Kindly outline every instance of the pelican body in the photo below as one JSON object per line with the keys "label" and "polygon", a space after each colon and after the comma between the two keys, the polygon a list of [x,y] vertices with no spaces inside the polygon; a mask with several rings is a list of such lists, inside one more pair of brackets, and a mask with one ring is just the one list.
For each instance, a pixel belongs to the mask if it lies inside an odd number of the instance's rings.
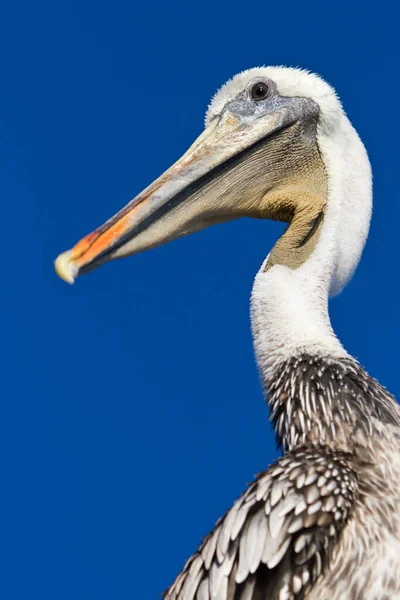
{"label": "pelican body", "polygon": [[108,261],[143,251],[213,224],[244,216],[285,221],[289,226],[264,261],[255,279],[251,301],[251,319],[256,359],[277,441],[284,454],[254,481],[209,534],[164,596],[168,600],[400,600],[400,410],[396,400],[347,353],[331,328],[327,299],[343,290],[357,267],[368,233],[372,201],[371,169],[365,149],[332,88],[317,76],[294,68],[262,67],[243,72],[224,85],[214,97],[207,112],[205,130],[180,160],[106,223],[58,258],[55,266],[60,276],[71,283],[79,276]]}

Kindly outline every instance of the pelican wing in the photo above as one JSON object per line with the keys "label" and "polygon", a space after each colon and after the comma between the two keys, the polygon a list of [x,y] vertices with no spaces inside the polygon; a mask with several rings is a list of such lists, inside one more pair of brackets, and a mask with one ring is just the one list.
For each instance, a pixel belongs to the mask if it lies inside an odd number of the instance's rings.
{"label": "pelican wing", "polygon": [[329,562],[331,554],[352,511],[358,491],[358,483],[349,454],[319,446],[306,446],[287,453],[265,472],[261,473],[205,539],[195,554],[189,559],[181,573],[163,597],[167,600],[293,600],[300,598],[312,586]]}

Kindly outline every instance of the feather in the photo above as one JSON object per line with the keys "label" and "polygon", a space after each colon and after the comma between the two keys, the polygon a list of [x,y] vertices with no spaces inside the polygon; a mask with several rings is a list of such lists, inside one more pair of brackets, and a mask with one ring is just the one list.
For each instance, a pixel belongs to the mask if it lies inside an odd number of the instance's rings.
{"label": "feather", "polygon": [[283,490],[283,484],[279,482],[274,482],[273,486],[272,487],[270,495],[270,499],[271,507],[274,507],[277,503],[282,498]]}
{"label": "feather", "polygon": [[253,593],[255,586],[256,579],[254,575],[250,575],[244,583],[242,591],[240,596],[240,600],[252,600],[253,596]]}
{"label": "feather", "polygon": [[238,511],[241,505],[241,501],[239,499],[232,507],[228,512],[222,524],[221,529],[218,540],[217,547],[217,556],[219,561],[222,562],[227,551],[232,534],[232,528]]}
{"label": "feather", "polygon": [[206,579],[203,579],[199,586],[196,596],[196,600],[210,600],[208,578],[204,578]]}
{"label": "feather", "polygon": [[239,544],[239,560],[238,567],[236,575],[236,582],[239,584],[243,582],[248,576],[250,571],[249,555],[248,548],[248,532],[250,524],[249,522],[246,522],[245,526],[244,526]]}
{"label": "feather", "polygon": [[264,552],[263,558],[263,562],[266,563],[269,569],[272,569],[279,564],[283,557],[286,553],[289,547],[291,542],[291,538],[289,536],[281,545],[278,550],[276,550],[271,556],[271,553],[268,553],[268,557],[264,561],[264,557],[266,553]]}
{"label": "feather", "polygon": [[238,535],[246,519],[248,513],[251,507],[248,503],[244,505],[242,505],[238,511],[232,527],[231,536],[232,541],[234,541]]}
{"label": "feather", "polygon": [[236,537],[235,541],[230,544],[229,548],[224,560],[223,565],[224,574],[228,577],[231,573],[234,562],[237,557],[238,546],[239,546],[238,540]]}
{"label": "feather", "polygon": [[214,561],[211,567],[209,575],[209,584],[211,600],[215,600],[218,595],[220,586],[222,582],[222,580],[226,578],[224,572],[223,565],[216,561]]}
{"label": "feather", "polygon": [[184,584],[182,588],[181,596],[187,600],[193,600],[198,589],[200,581],[203,576],[203,572],[199,571],[195,576],[191,576],[189,571],[186,577]]}
{"label": "feather", "polygon": [[267,518],[262,507],[255,515],[253,515],[249,526],[248,535],[249,540],[248,542],[250,558],[250,573],[254,573],[258,567],[260,563],[265,540],[267,536],[268,528]]}
{"label": "feather", "polygon": [[202,548],[201,553],[204,563],[206,569],[209,570],[212,561],[214,557],[219,532],[219,528],[216,528],[210,537]]}

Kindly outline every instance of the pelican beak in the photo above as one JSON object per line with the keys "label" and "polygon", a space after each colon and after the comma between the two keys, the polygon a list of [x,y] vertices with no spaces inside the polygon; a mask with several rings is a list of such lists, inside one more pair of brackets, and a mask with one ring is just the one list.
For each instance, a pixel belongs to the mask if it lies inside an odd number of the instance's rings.
{"label": "pelican beak", "polygon": [[88,272],[106,262],[146,250],[216,223],[244,216],[271,216],[262,201],[266,193],[281,179],[280,158],[290,147],[292,140],[290,136],[285,142],[284,132],[297,122],[301,112],[293,102],[301,99],[278,98],[268,108],[259,114],[254,113],[250,115],[240,106],[237,110],[235,103],[211,123],[182,157],[162,175],[119,212],[100,227],[82,239],[70,250],[61,254],[55,261],[55,268],[59,277],[72,284],[77,276]]}

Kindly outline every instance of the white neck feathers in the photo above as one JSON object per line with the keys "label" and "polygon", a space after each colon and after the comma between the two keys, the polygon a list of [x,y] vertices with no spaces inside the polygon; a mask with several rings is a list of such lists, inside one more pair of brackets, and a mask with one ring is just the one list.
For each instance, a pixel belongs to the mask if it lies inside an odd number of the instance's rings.
{"label": "white neck feathers", "polygon": [[328,195],[326,211],[319,238],[314,250],[307,261],[296,270],[278,264],[264,272],[263,266],[255,278],[251,303],[251,314],[254,343],[257,361],[265,384],[271,372],[279,362],[304,352],[314,355],[347,356],[346,352],[333,332],[328,311],[328,297],[340,292],[351,278],[356,268],[368,234],[372,203],[371,171],[365,148],[343,111],[337,111],[337,121],[321,119],[318,128],[318,144],[326,170],[328,182]]}

